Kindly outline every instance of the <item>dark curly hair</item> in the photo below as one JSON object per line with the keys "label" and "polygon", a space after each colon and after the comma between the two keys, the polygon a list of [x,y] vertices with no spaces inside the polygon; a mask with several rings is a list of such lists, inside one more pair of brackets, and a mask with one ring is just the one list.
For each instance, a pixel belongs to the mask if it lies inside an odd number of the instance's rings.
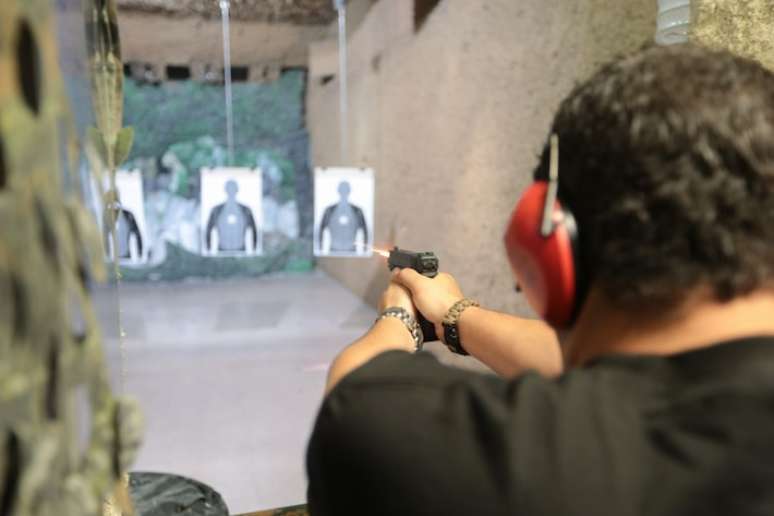
{"label": "dark curly hair", "polygon": [[[613,303],[631,308],[680,303],[686,293],[698,286],[709,286],[722,302],[750,292],[774,281],[774,75],[752,60],[688,45],[648,48],[604,67],[563,101],[552,126],[560,141],[559,196],[573,211],[579,226],[581,267],[589,283],[600,287]],[[545,177],[549,156],[545,149],[535,177]]]}

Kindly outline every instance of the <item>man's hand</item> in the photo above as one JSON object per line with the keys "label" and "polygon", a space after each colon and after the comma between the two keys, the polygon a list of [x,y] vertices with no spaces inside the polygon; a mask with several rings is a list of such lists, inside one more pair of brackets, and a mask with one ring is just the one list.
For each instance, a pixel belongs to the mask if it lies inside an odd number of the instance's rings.
{"label": "man's hand", "polygon": [[433,323],[438,327],[449,310],[456,302],[464,298],[459,286],[455,279],[450,274],[442,273],[432,279],[422,275],[412,269],[396,269],[393,275],[393,281],[409,290],[414,304],[427,320]]}
{"label": "man's hand", "polygon": [[391,307],[398,307],[403,308],[416,319],[417,315],[417,311],[412,301],[411,294],[408,289],[392,280],[381,297],[379,304],[379,311],[380,313]]}

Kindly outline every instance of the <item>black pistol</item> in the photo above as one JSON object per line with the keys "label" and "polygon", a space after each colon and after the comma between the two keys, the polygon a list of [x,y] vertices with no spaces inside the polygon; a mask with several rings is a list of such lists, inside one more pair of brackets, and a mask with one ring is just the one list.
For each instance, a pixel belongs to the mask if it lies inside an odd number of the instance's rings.
{"label": "black pistol", "polygon": [[[437,276],[439,264],[438,259],[433,252],[416,252],[400,249],[397,246],[389,252],[388,262],[388,266],[390,270],[397,268],[410,268],[423,275],[430,278]],[[432,323],[426,320],[420,313],[418,322],[422,330],[425,342],[430,342],[439,340],[436,334],[435,327]]]}

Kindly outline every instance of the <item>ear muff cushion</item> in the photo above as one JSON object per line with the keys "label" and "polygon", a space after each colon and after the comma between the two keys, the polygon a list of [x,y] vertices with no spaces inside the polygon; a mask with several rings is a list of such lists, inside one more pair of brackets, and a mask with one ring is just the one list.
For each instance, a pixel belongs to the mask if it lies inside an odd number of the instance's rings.
{"label": "ear muff cushion", "polygon": [[548,323],[556,327],[564,327],[570,324],[574,316],[577,293],[577,273],[574,254],[574,247],[576,236],[575,222],[570,212],[564,210],[557,199],[554,208],[554,220],[556,221],[553,233],[547,237],[542,236],[540,230],[548,184],[542,180],[532,184],[523,194],[513,213],[505,235],[505,245],[510,263],[515,276],[532,308]]}

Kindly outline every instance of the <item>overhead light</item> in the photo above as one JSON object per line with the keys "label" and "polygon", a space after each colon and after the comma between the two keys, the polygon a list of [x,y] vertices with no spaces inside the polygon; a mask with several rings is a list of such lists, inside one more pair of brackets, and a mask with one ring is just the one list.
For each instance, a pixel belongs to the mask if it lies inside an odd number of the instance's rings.
{"label": "overhead light", "polygon": [[683,43],[688,41],[691,19],[691,4],[690,0],[658,0],[659,10],[658,9],[657,30],[655,40],[658,45],[669,45]]}

